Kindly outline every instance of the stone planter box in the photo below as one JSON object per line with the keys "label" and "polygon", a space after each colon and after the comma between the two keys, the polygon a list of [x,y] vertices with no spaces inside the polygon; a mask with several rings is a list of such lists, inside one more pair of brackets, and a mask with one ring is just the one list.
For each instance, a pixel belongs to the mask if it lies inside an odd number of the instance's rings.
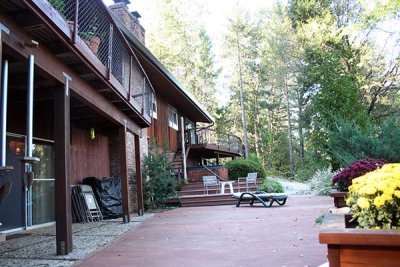
{"label": "stone planter box", "polygon": [[336,208],[340,208],[348,206],[346,204],[345,197],[346,197],[348,192],[339,191],[335,189],[334,189],[332,190],[331,191],[330,196],[334,198],[334,205]]}
{"label": "stone planter box", "polygon": [[327,244],[328,258],[330,267],[347,266],[382,266],[389,267],[400,266],[400,230],[380,230],[358,229],[347,229],[344,225],[344,216],[338,215],[326,214],[319,235],[319,242],[322,244]]}

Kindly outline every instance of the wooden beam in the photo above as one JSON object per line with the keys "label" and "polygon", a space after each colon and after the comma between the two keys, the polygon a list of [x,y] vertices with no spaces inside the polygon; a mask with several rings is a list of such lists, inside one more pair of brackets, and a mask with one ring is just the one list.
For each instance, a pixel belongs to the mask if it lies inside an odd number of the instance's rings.
{"label": "wooden beam", "polygon": [[129,180],[127,164],[127,146],[126,127],[125,126],[119,128],[119,132],[120,154],[120,174],[121,178],[122,196],[122,212],[123,222],[126,223],[130,222],[130,211],[129,188]]}
{"label": "wooden beam", "polygon": [[21,55],[26,58],[31,54],[35,55],[35,63],[37,68],[39,68],[55,79],[64,84],[64,79],[63,72],[69,73],[72,79],[70,85],[70,89],[74,92],[78,99],[85,103],[98,113],[119,125],[124,125],[124,120],[127,119],[127,130],[133,133],[139,134],[140,128],[133,120],[129,118],[114,105],[107,100],[104,96],[100,94],[85,81],[78,76],[74,71],[64,64],[58,59],[44,46],[40,45],[35,49],[23,45],[25,43],[29,43],[32,39],[27,33],[6,16],[2,16],[3,23],[10,29],[10,34],[2,36],[5,44]]}
{"label": "wooden beam", "polygon": [[72,241],[72,227],[71,208],[70,179],[70,97],[64,88],[55,90],[55,104],[54,125],[55,131],[54,135],[55,143],[55,153],[56,157],[55,164],[55,197],[56,237],[57,255],[65,255],[69,253],[73,250]]}
{"label": "wooden beam", "polygon": [[136,189],[137,193],[138,209],[138,215],[141,216],[144,214],[144,210],[143,191],[142,179],[141,162],[140,139],[140,135],[134,134],[134,139],[135,155],[135,159],[136,179]]}

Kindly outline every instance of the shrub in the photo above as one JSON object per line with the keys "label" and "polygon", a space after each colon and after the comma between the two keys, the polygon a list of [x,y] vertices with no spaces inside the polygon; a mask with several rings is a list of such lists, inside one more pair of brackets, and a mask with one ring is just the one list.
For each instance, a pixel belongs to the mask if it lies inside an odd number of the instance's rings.
{"label": "shrub", "polygon": [[400,153],[397,153],[400,149],[400,120],[397,115],[388,119],[379,125],[374,125],[371,123],[366,126],[361,127],[350,121],[345,121],[337,118],[337,129],[329,132],[329,140],[327,149],[332,158],[342,166],[346,166],[360,158],[379,158],[387,160],[389,162],[400,162]]}
{"label": "shrub", "polygon": [[280,193],[283,193],[284,191],[282,184],[279,182],[269,178],[265,178],[263,182],[258,188],[258,190],[267,192],[271,192],[271,188],[274,192]]}
{"label": "shrub", "polygon": [[263,178],[266,176],[265,170],[261,163],[257,160],[249,160],[243,159],[239,158],[241,159],[237,159],[227,162],[226,164],[229,174],[229,179],[231,180],[235,180],[240,177],[246,177],[248,173],[257,172],[257,176]]}
{"label": "shrub", "polygon": [[331,167],[327,168],[316,171],[312,177],[309,181],[311,185],[311,189],[315,194],[320,195],[329,195],[330,192],[332,188],[332,177],[340,171],[333,173],[332,172]]}
{"label": "shrub", "polygon": [[358,160],[353,163],[341,171],[333,177],[332,184],[334,186],[341,191],[347,191],[349,186],[352,184],[352,180],[376,169],[381,167],[388,161],[380,159],[373,159],[370,158]]}
{"label": "shrub", "polygon": [[346,202],[358,223],[358,227],[363,228],[386,229],[400,229],[400,164],[385,164],[381,169],[377,169],[353,180],[353,184],[349,188],[349,193]]}
{"label": "shrub", "polygon": [[153,144],[148,156],[145,156],[143,163],[144,191],[144,203],[146,208],[161,208],[165,207],[165,204],[168,197],[174,195],[175,191],[175,182],[172,175],[172,166],[169,160],[166,152],[160,152],[156,145]]}

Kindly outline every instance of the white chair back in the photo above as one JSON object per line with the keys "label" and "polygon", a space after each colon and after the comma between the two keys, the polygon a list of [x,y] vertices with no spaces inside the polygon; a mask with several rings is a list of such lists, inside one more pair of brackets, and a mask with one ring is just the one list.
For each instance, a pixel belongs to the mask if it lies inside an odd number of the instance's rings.
{"label": "white chair back", "polygon": [[246,182],[256,182],[257,178],[257,172],[253,172],[255,173],[248,173],[247,177],[246,178]]}

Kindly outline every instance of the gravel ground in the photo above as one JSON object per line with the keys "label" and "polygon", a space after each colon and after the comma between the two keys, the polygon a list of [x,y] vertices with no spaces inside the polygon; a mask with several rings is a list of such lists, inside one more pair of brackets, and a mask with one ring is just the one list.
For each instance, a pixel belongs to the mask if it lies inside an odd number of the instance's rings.
{"label": "gravel ground", "polygon": [[77,262],[82,260],[97,250],[102,248],[128,231],[136,227],[144,221],[154,215],[150,213],[140,217],[136,216],[132,217],[132,221],[126,224],[122,223],[122,219],[105,220],[100,222],[96,222],[83,224],[73,224],[73,252],[65,256],[56,256],[56,248],[55,225],[30,230],[8,236],[6,241],[0,243],[0,267],[17,266],[55,266],[59,267],[64,266],[71,266]]}
{"label": "gravel ground", "polygon": [[302,183],[294,181],[289,181],[284,179],[276,178],[270,178],[277,181],[281,183],[286,193],[290,195],[305,195],[312,194],[311,188],[310,184],[306,183]]}

